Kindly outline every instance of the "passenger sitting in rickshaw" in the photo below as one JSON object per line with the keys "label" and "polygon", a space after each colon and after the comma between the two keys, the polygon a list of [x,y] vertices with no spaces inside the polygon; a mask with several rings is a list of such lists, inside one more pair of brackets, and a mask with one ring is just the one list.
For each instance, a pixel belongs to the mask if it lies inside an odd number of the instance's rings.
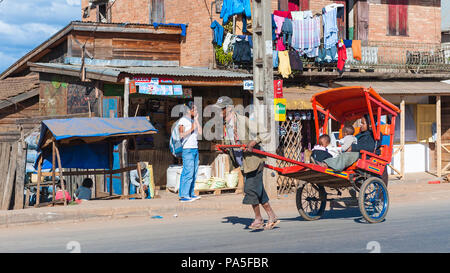
{"label": "passenger sitting in rickshaw", "polygon": [[352,144],[348,151],[340,154],[337,157],[325,159],[323,162],[318,162],[318,165],[335,170],[340,172],[344,170],[355,162],[359,159],[361,150],[365,150],[370,152],[374,152],[376,143],[368,121],[367,117],[363,116],[361,119],[360,132],[356,137],[357,142]]}
{"label": "passenger sitting in rickshaw", "polygon": [[311,160],[314,164],[318,164],[323,162],[324,160],[332,157],[332,156],[329,152],[327,147],[330,145],[331,140],[329,136],[330,135],[324,134],[319,137],[318,142],[319,144],[314,146],[312,150],[311,156]]}

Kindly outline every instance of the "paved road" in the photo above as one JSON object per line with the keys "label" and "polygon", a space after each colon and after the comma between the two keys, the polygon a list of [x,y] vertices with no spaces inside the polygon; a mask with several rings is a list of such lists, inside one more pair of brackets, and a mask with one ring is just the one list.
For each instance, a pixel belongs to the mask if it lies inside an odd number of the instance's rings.
{"label": "paved road", "polygon": [[[250,211],[238,211],[215,215],[180,216],[176,218],[171,215],[164,215],[164,219],[136,218],[110,221],[69,224],[54,224],[0,229],[0,252],[67,252],[79,243],[80,252],[295,252],[345,252],[368,253],[372,248],[372,244],[382,252],[450,252],[450,201],[435,201],[431,203],[411,205],[404,204],[392,205],[385,222],[378,224],[362,224],[358,208],[351,208],[340,211],[326,212],[321,220],[313,222],[303,221],[294,208],[277,212],[282,221],[279,228],[269,231],[253,232],[245,228],[252,221]],[[68,245],[72,241],[76,242]]]}

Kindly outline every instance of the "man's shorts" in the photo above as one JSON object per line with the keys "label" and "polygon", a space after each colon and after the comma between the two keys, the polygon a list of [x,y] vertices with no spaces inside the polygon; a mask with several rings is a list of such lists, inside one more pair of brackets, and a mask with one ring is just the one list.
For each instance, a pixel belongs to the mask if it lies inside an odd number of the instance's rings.
{"label": "man's shorts", "polygon": [[243,200],[243,204],[257,205],[258,204],[264,204],[268,202],[269,198],[264,188],[263,179],[263,168],[258,168],[257,170],[246,174],[244,174],[245,180],[244,187],[244,191],[245,195]]}

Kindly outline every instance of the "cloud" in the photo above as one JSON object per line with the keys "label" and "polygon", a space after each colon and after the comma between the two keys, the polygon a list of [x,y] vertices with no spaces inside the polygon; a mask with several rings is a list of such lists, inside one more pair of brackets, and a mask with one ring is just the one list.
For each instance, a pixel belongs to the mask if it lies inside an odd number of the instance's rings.
{"label": "cloud", "polygon": [[81,1],[79,0],[66,0],[66,3],[71,6],[81,6]]}
{"label": "cloud", "polygon": [[1,44],[7,44],[19,46],[29,45],[31,46],[44,41],[49,38],[55,33],[59,30],[59,27],[47,24],[37,23],[30,23],[19,25],[9,24],[0,20],[0,37],[2,37],[2,41]]}
{"label": "cloud", "polygon": [[20,56],[16,56],[9,54],[2,53],[0,50],[0,73],[10,66],[15,62],[22,56],[18,55]]}
{"label": "cloud", "polygon": [[4,21],[14,24],[21,24],[37,22],[42,23],[46,23],[62,25],[67,25],[68,22],[81,19],[81,1],[69,0],[55,0],[51,1],[45,0],[5,0],[0,5],[0,18]]}
{"label": "cloud", "polygon": [[0,3],[0,74],[10,65],[43,42],[50,38],[51,36],[74,20],[81,20],[81,0],[6,0]]}

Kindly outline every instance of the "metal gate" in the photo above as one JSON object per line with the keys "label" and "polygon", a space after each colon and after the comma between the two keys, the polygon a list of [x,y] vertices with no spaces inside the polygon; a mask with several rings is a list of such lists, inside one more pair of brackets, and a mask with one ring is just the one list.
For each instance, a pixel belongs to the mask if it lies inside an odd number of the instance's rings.
{"label": "metal gate", "polygon": [[[297,111],[288,111],[286,116],[286,121],[280,123],[279,129],[280,131],[280,143],[278,147],[277,154],[295,160],[300,161],[304,161],[304,151],[308,149],[311,150],[315,143],[315,130],[312,110],[299,110]],[[277,181],[278,191],[278,195],[292,193],[290,192],[295,192],[300,180],[279,175]],[[277,160],[277,167],[283,167],[290,166],[293,164],[283,161]]]}

